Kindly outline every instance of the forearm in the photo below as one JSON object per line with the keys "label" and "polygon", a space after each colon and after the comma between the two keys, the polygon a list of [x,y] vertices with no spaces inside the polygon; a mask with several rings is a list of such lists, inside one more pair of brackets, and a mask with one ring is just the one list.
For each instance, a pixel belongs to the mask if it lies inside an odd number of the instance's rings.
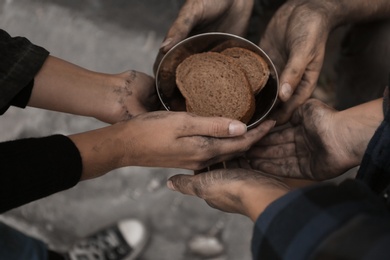
{"label": "forearm", "polygon": [[[351,154],[351,158],[353,161],[353,165],[359,165],[363,157],[365,151],[370,140],[384,118],[382,104],[383,106],[383,98],[359,105],[336,113],[336,121],[335,125],[345,130],[335,131],[343,135],[344,140],[350,140],[348,149]],[[346,128],[349,131],[345,131]]]}
{"label": "forearm", "polygon": [[123,131],[122,127],[124,123],[120,123],[95,130],[69,136],[78,149],[81,155],[83,168],[82,173],[81,180],[84,180],[98,177],[112,170],[126,166],[131,166],[124,160],[126,149],[124,142],[120,137]]}
{"label": "forearm", "polygon": [[115,119],[110,118],[114,113],[114,109],[120,109],[113,94],[115,87],[123,83],[120,79],[108,74],[93,72],[52,56],[49,56],[36,76],[34,80],[34,85],[30,100],[28,104],[30,106],[50,110],[97,118],[107,122],[115,122]]}
{"label": "forearm", "polygon": [[386,0],[374,0],[370,1],[362,0],[338,0],[326,1],[316,0],[322,2],[329,7],[328,14],[332,17],[331,21],[334,28],[338,26],[350,23],[355,23],[364,22],[382,19],[386,19],[390,18],[390,1]]}

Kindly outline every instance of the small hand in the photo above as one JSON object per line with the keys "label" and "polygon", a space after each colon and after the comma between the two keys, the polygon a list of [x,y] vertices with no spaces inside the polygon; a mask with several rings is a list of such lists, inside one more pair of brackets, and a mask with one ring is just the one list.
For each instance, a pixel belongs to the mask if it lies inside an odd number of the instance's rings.
{"label": "small hand", "polygon": [[110,91],[110,96],[113,104],[115,104],[113,107],[112,114],[104,121],[113,123],[129,119],[142,113],[157,110],[161,105],[158,99],[154,79],[148,75],[138,71],[130,70],[132,71],[127,71],[120,74],[114,75],[115,80],[113,86]]}
{"label": "small hand", "polygon": [[297,109],[293,115],[291,121],[291,125],[280,130],[271,133],[251,148],[247,153],[247,157],[251,162],[251,166],[255,169],[279,176],[294,178],[300,178],[316,180],[321,180],[333,178],[343,173],[347,170],[358,165],[362,157],[365,148],[372,133],[367,133],[366,141],[360,140],[363,136],[364,126],[347,117],[342,117],[340,112],[338,112],[317,100],[311,99]]}
{"label": "small hand", "polygon": [[169,50],[176,44],[189,36],[205,32],[212,32],[216,31],[230,33],[243,36],[246,32],[252,10],[254,4],[254,0],[226,0],[220,1],[216,0],[212,1],[206,0],[187,0],[182,7],[176,19],[170,28],[165,37],[154,65],[154,72],[155,72],[163,56]]}
{"label": "small hand", "polygon": [[237,213],[244,215],[255,221],[268,205],[278,198],[287,193],[289,189],[281,180],[263,173],[251,170],[241,169],[220,169],[195,175],[176,175],[170,178],[167,184],[170,189],[189,195],[197,196],[204,200],[212,207],[226,212]]}
{"label": "small hand", "polygon": [[305,102],[311,95],[316,85],[322,66],[324,58],[326,42],[331,28],[330,21],[328,21],[329,14],[327,8],[327,1],[291,0],[282,5],[271,19],[260,42],[260,47],[270,56],[279,72],[281,89],[280,87],[279,97],[282,102],[280,107],[276,109],[271,117],[276,120],[278,124],[282,124],[289,120],[290,116],[297,107]]}

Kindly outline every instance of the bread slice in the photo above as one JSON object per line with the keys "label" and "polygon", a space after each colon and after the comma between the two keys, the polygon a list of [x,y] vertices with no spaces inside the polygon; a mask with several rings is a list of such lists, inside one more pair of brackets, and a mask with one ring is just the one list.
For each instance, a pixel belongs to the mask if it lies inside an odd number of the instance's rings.
{"label": "bread slice", "polygon": [[261,89],[265,86],[269,78],[270,72],[268,65],[261,56],[249,50],[243,48],[237,47],[231,47],[233,48],[228,48],[220,52],[225,55],[229,56],[235,59],[240,65],[244,71],[255,95],[259,93]]}
{"label": "bread slice", "polygon": [[177,86],[186,100],[187,111],[203,116],[219,116],[231,118],[239,120],[247,124],[253,115],[255,108],[255,102],[253,93],[245,74],[232,58],[222,54],[214,52],[205,52],[192,55],[184,60],[177,68],[176,73],[176,82]]}

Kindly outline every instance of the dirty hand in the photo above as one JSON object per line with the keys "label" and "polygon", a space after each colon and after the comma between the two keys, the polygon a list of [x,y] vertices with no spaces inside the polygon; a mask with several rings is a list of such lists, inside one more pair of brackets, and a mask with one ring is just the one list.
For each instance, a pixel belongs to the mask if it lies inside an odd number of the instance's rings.
{"label": "dirty hand", "polygon": [[141,115],[134,118],[128,122],[129,128],[128,138],[132,140],[132,144],[129,148],[129,154],[127,157],[130,165],[183,168],[195,170],[201,169],[215,163],[230,159],[238,154],[242,154],[248,150],[250,146],[261,139],[274,125],[275,121],[267,121],[260,125],[254,129],[247,132],[246,125],[238,121],[230,119],[218,117],[201,117],[191,114],[183,112],[170,112],[162,111]]}
{"label": "dirty hand", "polygon": [[236,120],[218,117],[201,117],[183,112],[156,111],[139,115],[129,120],[96,130],[70,136],[73,141],[80,151],[83,163],[83,179],[96,177],[114,169],[127,166],[139,166],[181,168],[196,170],[201,169],[215,163],[227,160],[244,153],[256,142],[260,140],[274,125],[276,121],[266,121],[248,132],[246,125]]}
{"label": "dirty hand", "polygon": [[109,100],[113,100],[112,115],[104,120],[103,121],[114,123],[125,120],[127,120],[142,113],[158,110],[161,106],[161,105],[157,95],[154,78],[144,73],[132,70],[115,75],[113,76],[117,78],[117,83],[112,86]]}
{"label": "dirty hand", "polygon": [[260,172],[244,169],[220,169],[195,175],[186,175],[182,174],[171,177],[168,181],[167,186],[171,189],[187,195],[197,196],[204,200],[212,207],[226,212],[237,213],[247,216],[254,222],[258,217],[270,203],[287,193],[290,189],[283,182],[276,178]]}
{"label": "dirty hand", "polygon": [[[316,180],[324,180],[339,176],[347,170],[359,164],[370,139],[381,122],[380,115],[375,119],[373,114],[382,114],[379,102],[373,102],[347,110],[338,112],[318,100],[310,99],[296,110],[292,117],[290,126],[271,133],[256,144],[246,153],[247,157],[251,162],[251,166],[255,169],[279,176],[294,178],[300,178]],[[370,108],[375,103],[375,113]],[[367,116],[362,113],[363,110],[368,111]]]}
{"label": "dirty hand", "polygon": [[218,0],[187,0],[182,7],[176,19],[170,28],[165,37],[154,65],[154,70],[155,72],[163,56],[169,50],[176,44],[189,36],[200,33],[216,31],[230,33],[242,36],[245,34],[250,18],[254,3],[254,0],[226,0],[222,1]]}
{"label": "dirty hand", "polygon": [[322,66],[324,58],[326,42],[331,28],[327,6],[327,1],[292,0],[287,2],[279,8],[271,19],[261,40],[259,45],[270,57],[275,64],[280,76],[280,87],[279,97],[281,101],[280,106],[271,117],[276,120],[278,124],[282,124],[288,121],[293,111],[310,97],[316,85]]}

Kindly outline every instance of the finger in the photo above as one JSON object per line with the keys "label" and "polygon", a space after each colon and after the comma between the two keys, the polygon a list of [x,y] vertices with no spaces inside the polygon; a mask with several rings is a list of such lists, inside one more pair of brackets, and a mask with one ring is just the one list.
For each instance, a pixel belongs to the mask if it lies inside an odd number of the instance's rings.
{"label": "finger", "polygon": [[292,52],[283,71],[282,72],[280,78],[281,88],[280,86],[279,98],[284,102],[290,99],[293,94],[295,90],[298,86],[309,62],[309,61],[303,58],[305,56],[300,52]]}
{"label": "finger", "polygon": [[198,188],[197,192],[195,188],[196,187],[198,186],[196,180],[195,181],[197,175],[179,174],[173,176],[168,179],[167,183],[167,187],[172,190],[177,191],[184,194],[196,196],[200,192]]}
{"label": "finger", "polygon": [[171,49],[175,45],[179,42],[184,39],[189,35],[195,24],[197,20],[196,17],[199,15],[195,12],[199,9],[197,8],[193,8],[191,1],[187,1],[183,6],[180,11],[176,19],[173,23],[168,32],[163,42],[160,47],[161,51],[165,53]]}
{"label": "finger", "polygon": [[251,166],[255,169],[266,173],[275,175],[277,176],[295,178],[302,178],[303,174],[301,172],[299,167],[298,160],[296,157],[287,157],[289,158],[276,159],[272,160],[266,159],[259,159],[251,161]]}
{"label": "finger", "polygon": [[246,155],[248,159],[270,159],[283,158],[296,156],[296,148],[294,143],[289,143],[285,144],[272,146],[258,146],[254,147],[248,151]]}
{"label": "finger", "polygon": [[159,66],[163,57],[164,57],[165,53],[165,52],[164,53],[162,49],[159,50],[153,65],[153,72],[154,76],[158,76],[156,74]]}
{"label": "finger", "polygon": [[219,117],[201,117],[192,115],[188,117],[186,123],[187,127],[185,129],[186,133],[182,133],[182,136],[191,136],[195,135],[199,136],[220,137],[228,137],[241,136],[247,132],[247,126],[243,123],[237,120]]}
{"label": "finger", "polygon": [[[220,158],[223,158],[222,156],[226,156],[230,157],[233,155],[237,155],[241,153],[245,152],[250,149],[251,146],[257,142],[267,134],[275,125],[275,121],[268,120],[265,121],[255,128],[249,131],[245,134],[241,136],[235,138],[227,139],[218,139],[214,140],[213,145],[214,145],[213,149],[216,154],[220,155]],[[228,158],[224,158],[226,161]]]}
{"label": "finger", "polygon": [[258,142],[254,144],[254,148],[256,146],[270,146],[284,144],[294,142],[295,138],[295,127],[289,127],[285,129],[281,129],[280,131],[273,132],[269,134],[264,137]]}
{"label": "finger", "polygon": [[284,103],[280,104],[280,106],[269,116],[278,122],[278,124],[283,124],[290,120],[291,119],[293,114],[305,101],[309,99],[314,89],[310,85],[309,87],[309,83],[302,81],[300,85],[296,90],[296,91],[288,101]]}

